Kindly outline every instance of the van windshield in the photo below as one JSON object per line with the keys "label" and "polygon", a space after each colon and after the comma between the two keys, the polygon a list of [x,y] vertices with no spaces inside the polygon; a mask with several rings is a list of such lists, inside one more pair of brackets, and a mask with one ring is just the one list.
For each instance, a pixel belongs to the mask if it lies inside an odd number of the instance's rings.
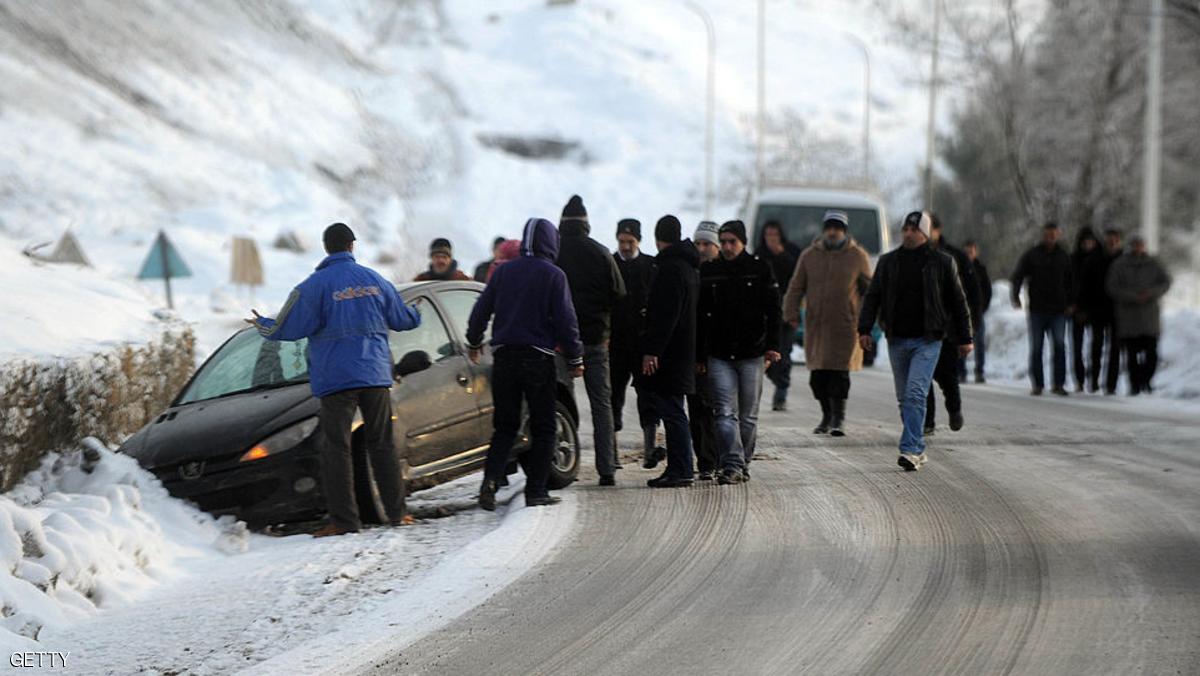
{"label": "van windshield", "polygon": [[257,331],[250,329],[237,334],[218,350],[209,361],[204,364],[178,402],[179,405],[256,390],[293,385],[308,381],[307,341],[269,341],[262,338]]}
{"label": "van windshield", "polygon": [[838,207],[762,204],[757,209],[755,228],[756,238],[756,251],[763,246],[763,227],[766,222],[775,221],[781,223],[788,241],[805,248],[822,232],[824,214],[831,209],[843,210],[848,214],[850,223],[849,234],[871,255],[879,255],[881,247],[881,222],[878,210],[872,209],[849,209]]}

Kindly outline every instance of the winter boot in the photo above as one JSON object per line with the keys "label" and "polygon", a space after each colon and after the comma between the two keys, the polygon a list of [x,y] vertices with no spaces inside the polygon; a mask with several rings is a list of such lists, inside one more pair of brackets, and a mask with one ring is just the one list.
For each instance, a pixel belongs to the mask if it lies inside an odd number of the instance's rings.
{"label": "winter boot", "polygon": [[829,432],[832,437],[841,437],[845,436],[843,429],[847,399],[831,399],[829,401],[831,412],[829,427]]}
{"label": "winter boot", "polygon": [[820,403],[823,415],[821,420],[817,427],[813,428],[813,433],[818,434],[824,434],[829,433],[832,414],[831,400],[827,399],[821,399]]}
{"label": "winter boot", "polygon": [[496,508],[496,497],[497,485],[496,481],[489,479],[485,479],[481,487],[478,500],[480,507],[487,511],[494,511]]}

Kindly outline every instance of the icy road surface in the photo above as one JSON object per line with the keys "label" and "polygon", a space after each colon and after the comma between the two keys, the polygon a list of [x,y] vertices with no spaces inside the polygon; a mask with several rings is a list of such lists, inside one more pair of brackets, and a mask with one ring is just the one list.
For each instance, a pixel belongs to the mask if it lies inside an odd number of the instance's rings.
{"label": "icy road surface", "polygon": [[1032,398],[1019,389],[967,386],[965,431],[938,430],[926,470],[906,475],[895,465],[898,424],[890,376],[884,369],[855,375],[850,404],[850,436],[840,439],[812,436],[813,413],[803,369],[797,369],[791,413],[762,412],[763,427],[751,484],[650,491],[643,482],[654,474],[626,463],[617,489],[597,489],[592,475],[577,485],[577,525],[563,545],[514,584],[450,625],[376,663],[378,674],[935,674],[1200,674],[1200,409],[1179,404],[1094,397]]}

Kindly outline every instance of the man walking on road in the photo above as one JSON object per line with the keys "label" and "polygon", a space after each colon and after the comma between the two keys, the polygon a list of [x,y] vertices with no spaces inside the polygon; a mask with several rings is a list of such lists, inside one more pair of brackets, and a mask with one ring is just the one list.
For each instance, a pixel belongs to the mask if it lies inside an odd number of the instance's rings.
{"label": "man walking on road", "polygon": [[[771,267],[781,292],[787,289],[801,254],[801,248],[787,240],[781,224],[776,221],[769,221],[763,226],[760,244],[754,252]],[[772,400],[772,410],[778,412],[787,411],[787,397],[791,382],[792,361],[791,352],[796,327],[784,321],[781,325],[780,348],[780,360],[768,367],[766,375],[775,388]]]}
{"label": "man walking on road", "polygon": [[589,237],[590,227],[582,198],[573,195],[563,210],[560,223],[561,247],[557,263],[566,274],[584,348],[584,384],[590,404],[593,427],[596,468],[601,486],[614,486],[617,461],[609,357],[610,323],[614,306],[627,293],[616,263],[608,249]]}
{"label": "man walking on road", "polygon": [[351,436],[356,409],[362,411],[367,455],[389,522],[399,525],[404,516],[404,485],[394,444],[390,390],[393,379],[393,362],[388,341],[388,331],[407,331],[420,325],[420,313],[403,303],[394,285],[374,270],[356,264],[353,254],[355,236],[347,225],[335,222],[322,233],[327,256],[313,274],[293,290],[275,319],[261,317],[255,310],[253,319],[247,319],[267,341],[293,341],[307,338],[311,390],[320,402],[319,422],[322,484],[330,523],[313,534],[319,537],[355,532],[362,528],[354,488]]}
{"label": "man walking on road", "polygon": [[1159,260],[1148,253],[1145,240],[1138,234],[1130,238],[1130,252],[1113,263],[1107,279],[1107,290],[1116,300],[1117,333],[1125,346],[1130,382],[1130,394],[1153,393],[1152,382],[1158,363],[1158,343],[1161,330],[1161,313],[1160,302],[1171,286],[1172,278]]}
{"label": "man walking on road", "polygon": [[[961,357],[957,353],[958,337],[948,332],[934,372],[934,380],[942,391],[945,402],[951,431],[959,431],[964,423],[962,408],[960,368]],[[970,261],[965,253],[944,240],[942,224],[937,214],[931,214],[931,228],[930,247],[947,254],[955,261],[955,269],[967,300],[973,327],[980,314],[979,287]],[[936,398],[932,385],[928,394],[925,427],[926,437],[936,431]]]}
{"label": "man walking on road", "polygon": [[[964,244],[963,249],[971,263],[980,292],[978,317],[973,319],[974,338],[975,346],[974,353],[975,357],[974,374],[976,384],[984,384],[986,380],[985,372],[986,358],[986,315],[990,307],[993,293],[992,282],[986,266],[981,259],[978,243],[974,241],[969,241]],[[966,359],[961,361],[960,371],[965,379],[966,372]]]}
{"label": "man walking on road", "polygon": [[1014,308],[1019,309],[1023,306],[1020,297],[1022,288],[1028,280],[1029,309],[1028,313],[1029,349],[1029,368],[1033,395],[1040,396],[1045,388],[1043,356],[1046,333],[1051,334],[1053,355],[1053,394],[1068,396],[1065,388],[1066,372],[1066,358],[1065,335],[1067,319],[1073,308],[1069,305],[1074,297],[1074,284],[1069,255],[1059,243],[1061,232],[1056,223],[1050,222],[1043,227],[1042,242],[1030,249],[1021,257],[1011,278],[1011,301]]}
{"label": "man walking on road", "polygon": [[923,433],[927,395],[944,339],[949,333],[959,337],[958,354],[965,358],[972,350],[970,311],[951,257],[928,246],[932,226],[929,213],[913,212],[906,217],[902,227],[902,246],[881,257],[859,315],[858,329],[860,345],[864,350],[873,348],[872,329],[877,319],[885,332],[903,426],[898,464],[907,471],[917,471],[926,461]]}
{"label": "man walking on road", "polygon": [[1107,355],[1104,372],[1104,390],[1106,395],[1115,395],[1119,380],[1122,345],[1117,335],[1115,298],[1107,289],[1107,278],[1112,266],[1124,253],[1122,241],[1123,233],[1119,229],[1109,227],[1104,234],[1104,253],[1085,274],[1087,284],[1094,285],[1098,280],[1100,289],[1096,304],[1091,311],[1096,314],[1094,325],[1096,330],[1093,347],[1093,374],[1098,378],[1100,370],[1099,364],[1096,360],[1096,349],[1107,346]]}
{"label": "man walking on road", "polygon": [[649,295],[641,385],[650,395],[655,413],[663,420],[667,441],[667,467],[662,475],[647,482],[650,487],[661,488],[690,486],[694,480],[694,466],[692,440],[684,405],[685,395],[694,392],[695,383],[697,302],[699,282],[699,255],[691,241],[681,239],[681,224],[675,216],[667,215],[658,220],[655,231],[658,270]]}
{"label": "man walking on road", "polygon": [[[1071,318],[1072,368],[1077,393],[1083,392],[1086,386],[1092,393],[1099,389],[1099,375],[1104,339],[1104,329],[1101,314],[1105,296],[1105,277],[1098,275],[1103,271],[1106,275],[1107,257],[1094,230],[1088,226],[1083,226],[1077,235],[1075,249],[1071,253],[1072,272],[1075,282],[1074,312]],[[1090,359],[1085,358],[1085,344],[1090,333]]]}
{"label": "man walking on road", "polygon": [[847,232],[848,216],[845,211],[827,211],[823,220],[823,235],[802,252],[782,302],[784,319],[792,334],[799,323],[801,303],[807,301],[805,317],[805,356],[810,375],[810,387],[821,408],[822,418],[813,433],[844,436],[843,426],[850,387],[850,372],[861,370],[863,354],[857,336],[857,322],[861,299],[870,287],[871,271],[868,255]]}
{"label": "man walking on road", "polygon": [[[610,352],[610,369],[612,385],[612,406],[615,433],[623,429],[623,413],[627,388],[641,370],[643,352],[642,341],[645,330],[647,297],[655,272],[654,256],[640,252],[641,223],[634,219],[622,219],[617,226],[618,252],[613,256],[627,293],[617,301],[612,313],[612,334]],[[657,446],[656,439],[658,421],[646,395],[635,385],[639,426],[643,436],[645,467],[652,468],[666,457],[666,450]]]}
{"label": "man walking on road", "polygon": [[749,478],[749,465],[755,451],[758,414],[765,366],[780,361],[779,346],[781,314],[779,289],[769,264],[746,251],[747,235],[743,222],[734,220],[724,223],[719,230],[720,257],[701,266],[698,336],[698,360],[705,364],[711,395],[721,458],[721,473],[717,480],[722,484],[742,483]]}
{"label": "man walking on road", "polygon": [[526,222],[522,238],[521,257],[495,269],[491,279],[471,311],[466,337],[471,362],[479,364],[487,323],[492,322],[493,371],[491,385],[494,399],[493,432],[479,498],[480,508],[495,510],[495,494],[506,470],[521,423],[522,402],[528,405],[531,447],[519,457],[526,476],[525,501],[527,506],[548,506],[561,501],[548,493],[547,482],[554,450],[557,424],[555,418],[557,371],[556,348],[561,345],[574,378],[584,375],[582,343],[565,273],[554,264],[559,252],[559,232],[546,219],[534,218]]}
{"label": "man walking on road", "polygon": [[[716,480],[720,471],[720,455],[718,438],[715,425],[710,385],[706,366],[698,354],[696,368],[696,383],[694,393],[687,396],[688,413],[698,473],[697,478],[702,481]],[[719,235],[719,225],[711,221],[702,221],[698,226],[692,239],[699,255],[702,271],[705,264],[715,260],[720,256]]]}

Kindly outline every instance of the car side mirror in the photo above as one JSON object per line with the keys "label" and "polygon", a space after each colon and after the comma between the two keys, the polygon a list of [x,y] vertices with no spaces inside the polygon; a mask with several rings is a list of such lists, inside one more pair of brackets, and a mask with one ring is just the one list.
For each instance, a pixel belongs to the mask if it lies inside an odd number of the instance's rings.
{"label": "car side mirror", "polygon": [[430,356],[427,352],[420,350],[415,350],[405,354],[395,366],[393,370],[395,377],[400,378],[426,370],[432,366],[432,362]]}

